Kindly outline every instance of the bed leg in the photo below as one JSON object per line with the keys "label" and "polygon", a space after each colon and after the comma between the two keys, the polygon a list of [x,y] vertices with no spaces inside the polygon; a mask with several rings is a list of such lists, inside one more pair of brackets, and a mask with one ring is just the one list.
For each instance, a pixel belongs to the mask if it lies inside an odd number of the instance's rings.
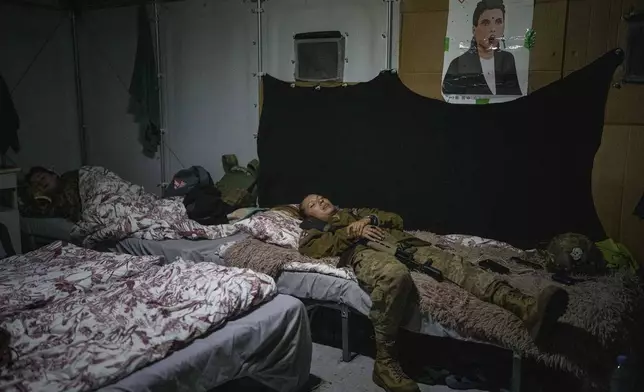
{"label": "bed leg", "polygon": [[342,317],[341,323],[342,355],[342,362],[351,362],[351,354],[349,346],[349,307],[345,304],[340,304],[341,319]]}
{"label": "bed leg", "polygon": [[513,352],[512,369],[512,375],[511,392],[521,392],[522,361],[521,356],[515,352]]}

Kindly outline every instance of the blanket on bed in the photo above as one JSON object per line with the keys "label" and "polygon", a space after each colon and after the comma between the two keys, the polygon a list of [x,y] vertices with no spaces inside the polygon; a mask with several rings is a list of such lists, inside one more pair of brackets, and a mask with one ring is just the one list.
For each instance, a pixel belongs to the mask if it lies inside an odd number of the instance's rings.
{"label": "blanket on bed", "polygon": [[253,307],[269,300],[277,293],[274,281],[266,275],[246,270],[220,266],[213,263],[192,263],[180,259],[168,265],[161,265],[161,257],[143,257],[99,252],[57,242],[33,252],[0,261],[0,326],[12,334],[11,346],[19,353],[11,370],[0,366],[0,391],[78,391],[93,390],[114,382],[140,368],[160,359],[194,339],[221,326],[227,319],[241,315]]}
{"label": "blanket on bed", "polygon": [[82,207],[82,216],[72,234],[83,239],[83,246],[92,247],[104,241],[117,241],[127,237],[133,237],[150,240],[178,239],[182,238],[197,239],[215,239],[234,234],[238,229],[231,225],[204,226],[188,218],[182,199],[178,197],[174,198],[162,199],[145,191],[141,186],[133,184],[121,178],[116,174],[102,167],[88,166],[81,168],[79,174],[79,190]]}
{"label": "blanket on bed", "polygon": [[[616,356],[633,340],[642,323],[636,319],[641,308],[644,295],[635,277],[622,274],[594,278],[573,286],[562,286],[570,293],[570,305],[549,344],[543,347],[536,346],[517,317],[501,308],[482,301],[454,285],[440,283],[423,274],[412,273],[419,295],[419,306],[422,313],[430,315],[432,319],[472,339],[497,345],[510,349],[526,358],[531,358],[547,366],[569,372],[579,377],[593,378],[596,384],[605,385]],[[535,294],[545,286],[555,284],[545,271],[528,268],[510,261],[512,255],[538,263],[543,263],[536,252],[523,251],[500,242],[476,237],[454,235],[441,236],[426,232],[413,232],[419,237],[433,244],[439,244],[474,262],[486,259],[493,259],[507,266],[512,272],[507,275],[499,275],[515,286],[530,294]],[[266,273],[276,278],[287,264],[301,263],[301,271],[318,272],[308,267],[316,263],[332,268],[337,264],[338,258],[318,260],[301,255],[296,250],[282,248],[252,239],[247,239],[231,246],[224,256],[230,265],[249,268]]]}

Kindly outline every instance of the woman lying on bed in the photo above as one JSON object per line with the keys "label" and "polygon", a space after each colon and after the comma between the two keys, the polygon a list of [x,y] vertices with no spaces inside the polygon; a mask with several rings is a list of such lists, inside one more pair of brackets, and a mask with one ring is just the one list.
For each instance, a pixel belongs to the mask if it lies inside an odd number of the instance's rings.
{"label": "woman lying on bed", "polygon": [[62,218],[67,219],[73,222],[77,222],[80,218],[81,206],[78,183],[78,170],[70,171],[60,175],[43,167],[36,166],[31,168],[25,177],[25,186],[21,192],[19,209],[22,216],[27,217],[52,218]]}

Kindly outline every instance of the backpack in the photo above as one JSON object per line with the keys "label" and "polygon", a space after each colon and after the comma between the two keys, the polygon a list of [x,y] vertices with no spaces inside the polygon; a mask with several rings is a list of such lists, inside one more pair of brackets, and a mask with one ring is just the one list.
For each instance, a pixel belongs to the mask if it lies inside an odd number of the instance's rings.
{"label": "backpack", "polygon": [[259,172],[259,161],[255,159],[248,163],[246,167],[241,167],[235,154],[222,156],[222,162],[225,174],[216,184],[222,195],[222,200],[227,204],[236,209],[246,207],[251,207],[256,205],[257,193],[257,180]]}
{"label": "backpack", "polygon": [[178,196],[186,196],[192,189],[213,185],[213,181],[209,173],[202,166],[191,166],[190,168],[179,170],[173,177],[171,182],[164,190],[163,197],[166,198]]}
{"label": "backpack", "polygon": [[187,214],[189,218],[203,225],[216,225],[228,223],[227,215],[235,210],[234,208],[225,203],[221,198],[221,192],[212,185],[193,188],[184,198],[183,202],[186,209]]}

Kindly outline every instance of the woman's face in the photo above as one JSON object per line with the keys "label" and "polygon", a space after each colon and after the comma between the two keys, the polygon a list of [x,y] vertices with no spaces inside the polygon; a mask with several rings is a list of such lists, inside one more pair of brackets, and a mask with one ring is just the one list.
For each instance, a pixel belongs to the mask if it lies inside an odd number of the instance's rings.
{"label": "woman's face", "polygon": [[48,193],[56,189],[58,182],[58,177],[55,173],[47,172],[37,172],[31,176],[29,183],[32,188],[38,193]]}
{"label": "woman's face", "polygon": [[493,9],[484,11],[479,18],[477,26],[473,26],[473,34],[479,48],[486,50],[493,50],[499,48],[499,38],[503,37],[504,33],[504,16],[502,10],[498,9]]}

